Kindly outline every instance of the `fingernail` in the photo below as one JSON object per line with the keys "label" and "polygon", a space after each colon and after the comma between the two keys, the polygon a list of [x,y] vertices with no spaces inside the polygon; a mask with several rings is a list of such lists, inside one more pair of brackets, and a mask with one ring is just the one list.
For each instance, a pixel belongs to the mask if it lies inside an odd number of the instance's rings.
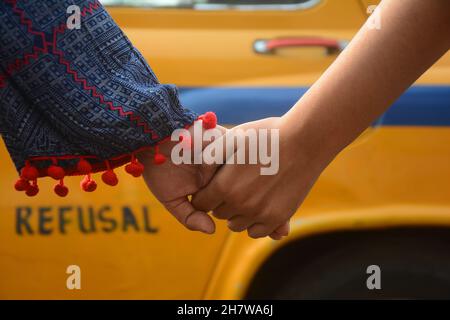
{"label": "fingernail", "polygon": [[215,228],[213,227],[207,228],[209,227],[201,227],[198,231],[202,232],[206,234],[210,235],[215,233]]}

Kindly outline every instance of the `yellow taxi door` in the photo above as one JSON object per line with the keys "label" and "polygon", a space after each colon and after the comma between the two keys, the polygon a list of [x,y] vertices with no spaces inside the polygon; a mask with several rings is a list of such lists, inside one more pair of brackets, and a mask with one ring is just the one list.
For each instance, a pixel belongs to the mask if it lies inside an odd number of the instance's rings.
{"label": "yellow taxi door", "polygon": [[[0,150],[3,167],[0,173],[0,298],[200,298],[204,295],[228,234],[222,223],[215,236],[207,236],[186,231],[171,217],[148,191],[141,180],[136,180],[123,173],[119,173],[120,184],[113,189],[102,185],[94,194],[80,192],[78,178],[66,179],[71,192],[68,198],[59,198],[52,192],[54,181],[43,179],[39,196],[34,198],[25,198],[23,194],[14,192],[12,186],[18,175],[3,145]],[[221,122],[231,124],[284,112],[333,60],[366,18],[357,0],[239,1],[157,1],[123,0],[119,1],[104,1],[113,17],[150,63],[161,82],[178,84],[184,105],[198,111],[215,110]],[[75,279],[80,279],[81,290],[73,287]],[[281,95],[277,88],[281,86],[285,89]]]}
{"label": "yellow taxi door", "polygon": [[[208,109],[216,110],[222,123],[235,123],[280,113],[288,109],[302,93],[302,88],[313,83],[339,53],[367,17],[359,0],[298,0],[184,1],[191,5],[184,9],[166,8],[143,8],[141,1],[128,0],[120,2],[139,7],[110,8],[110,12],[147,59],[162,82],[175,83],[180,87],[183,104],[201,112]],[[258,101],[267,99],[278,104],[278,110],[269,110],[263,105],[258,106]],[[294,89],[285,96],[269,89],[281,86]]]}

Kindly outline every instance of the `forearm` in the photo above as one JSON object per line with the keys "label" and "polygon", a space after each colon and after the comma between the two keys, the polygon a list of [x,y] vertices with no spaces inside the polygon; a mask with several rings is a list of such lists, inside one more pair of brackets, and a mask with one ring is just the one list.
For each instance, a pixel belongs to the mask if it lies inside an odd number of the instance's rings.
{"label": "forearm", "polygon": [[443,0],[424,1],[420,0],[384,0],[380,6],[382,22],[381,30],[372,30],[365,26],[360,30],[346,50],[338,57],[334,63],[299,101],[282,119],[288,129],[288,134],[302,143],[315,156],[330,160],[340,151],[352,141],[393,103],[412,83],[450,48],[450,2]]}
{"label": "forearm", "polygon": [[[66,176],[84,174],[91,183],[91,173],[105,171],[102,177],[106,184],[114,185],[118,182],[113,169],[129,162],[125,169],[136,177],[144,170],[136,161],[136,155],[144,150],[151,150],[156,163],[163,163],[165,158],[158,152],[160,143],[166,140],[174,130],[190,125],[198,117],[195,113],[183,108],[179,100],[176,87],[159,83],[149,65],[98,1],[86,0],[75,1],[82,13],[79,29],[68,27],[67,3],[63,1],[40,0],[38,7],[32,1],[0,1],[0,88],[0,133],[21,176],[15,189],[26,192],[30,196],[38,194],[37,178],[47,176],[59,181],[59,191],[64,187],[62,179]],[[86,188],[83,180],[83,190],[92,192],[94,188]],[[67,188],[57,194],[62,196],[67,195]],[[34,186],[30,190],[30,180]]]}

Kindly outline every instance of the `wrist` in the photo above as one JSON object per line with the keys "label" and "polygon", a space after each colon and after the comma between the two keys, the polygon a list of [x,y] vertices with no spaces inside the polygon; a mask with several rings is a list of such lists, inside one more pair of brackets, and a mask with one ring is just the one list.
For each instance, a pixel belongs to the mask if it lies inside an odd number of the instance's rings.
{"label": "wrist", "polygon": [[321,126],[312,123],[298,117],[299,114],[288,113],[280,118],[280,134],[285,142],[286,148],[291,155],[290,156],[296,158],[296,161],[303,163],[309,168],[318,173],[323,171],[339,152],[339,149],[336,136],[334,136]]}

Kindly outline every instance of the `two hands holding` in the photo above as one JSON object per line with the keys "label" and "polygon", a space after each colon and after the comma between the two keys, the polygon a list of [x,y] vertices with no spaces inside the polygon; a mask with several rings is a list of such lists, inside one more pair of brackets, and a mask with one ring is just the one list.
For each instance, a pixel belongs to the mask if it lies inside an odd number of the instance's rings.
{"label": "two hands holding", "polygon": [[[269,236],[276,241],[289,234],[289,220],[304,198],[317,175],[299,174],[303,171],[312,171],[302,166],[301,152],[290,153],[294,148],[285,148],[289,143],[289,134],[283,123],[283,118],[269,118],[263,120],[247,123],[228,130],[223,127],[216,126],[217,138],[209,142],[205,142],[201,148],[204,153],[211,154],[211,148],[222,149],[223,162],[208,164],[204,161],[200,164],[175,164],[170,160],[156,167],[145,153],[140,160],[145,166],[144,179],[153,193],[176,219],[189,229],[210,234],[215,232],[215,223],[208,213],[211,212],[215,218],[228,220],[229,229],[238,233],[247,230],[250,237],[257,238]],[[246,139],[245,135],[249,131],[258,132],[259,129],[278,129],[280,137],[279,142],[279,171],[274,175],[261,175],[261,164],[236,164],[227,163],[226,156],[236,158],[238,153],[243,151],[247,159],[254,150],[249,150],[250,142],[240,146],[233,143],[233,150],[225,151],[227,139]],[[169,160],[174,143],[170,143],[161,146],[161,150]],[[194,136],[194,126],[189,129],[193,141],[197,140]],[[258,145],[272,143],[265,141],[258,141]],[[238,150],[242,146],[247,150]]]}

